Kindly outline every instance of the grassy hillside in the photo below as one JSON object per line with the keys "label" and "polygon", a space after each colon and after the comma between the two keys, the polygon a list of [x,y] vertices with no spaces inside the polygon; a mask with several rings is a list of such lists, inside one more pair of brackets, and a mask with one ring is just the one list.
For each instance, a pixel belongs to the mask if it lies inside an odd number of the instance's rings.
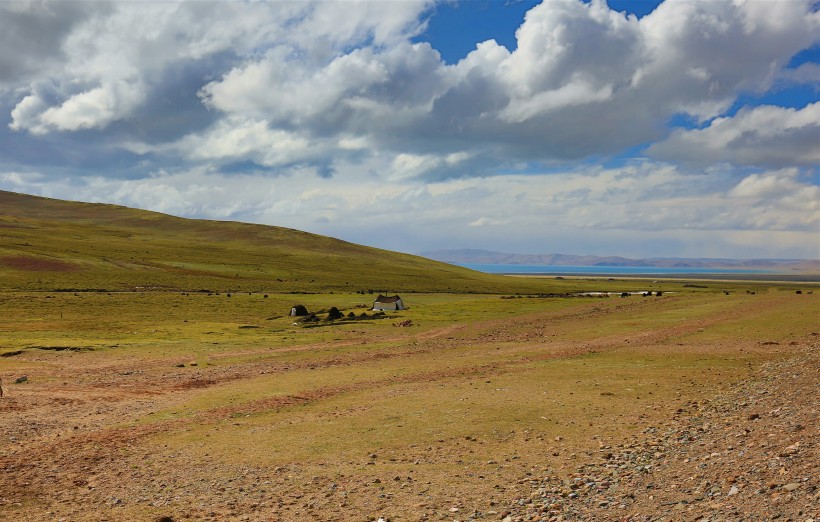
{"label": "grassy hillside", "polygon": [[549,290],[545,281],[521,280],[488,275],[414,256],[361,246],[331,238],[284,228],[240,223],[185,219],[162,214],[112,205],[70,202],[0,191],[0,289],[41,290],[109,290],[164,289],[182,290],[298,292],[360,291],[421,292],[536,292]]}

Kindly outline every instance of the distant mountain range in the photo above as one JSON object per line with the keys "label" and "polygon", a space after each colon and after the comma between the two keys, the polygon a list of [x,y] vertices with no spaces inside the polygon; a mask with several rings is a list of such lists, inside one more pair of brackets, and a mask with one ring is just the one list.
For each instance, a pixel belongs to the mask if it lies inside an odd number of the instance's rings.
{"label": "distant mountain range", "polygon": [[425,252],[420,255],[434,260],[457,264],[541,265],[556,266],[595,266],[628,267],[704,268],[767,269],[806,272],[820,272],[820,260],[770,259],[725,259],[703,258],[658,258],[632,259],[615,256],[602,257],[589,255],[547,254],[531,255],[506,253],[493,251],[472,249],[458,249],[454,250],[440,250]]}

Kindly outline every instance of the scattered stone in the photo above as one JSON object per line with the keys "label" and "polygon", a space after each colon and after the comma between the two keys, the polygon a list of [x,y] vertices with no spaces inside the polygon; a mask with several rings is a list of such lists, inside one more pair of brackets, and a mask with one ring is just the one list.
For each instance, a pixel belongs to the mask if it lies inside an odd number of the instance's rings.
{"label": "scattered stone", "polygon": [[25,375],[17,378],[16,377],[15,383],[18,384],[24,383],[28,382],[28,377]]}
{"label": "scattered stone", "polygon": [[[740,520],[740,513],[754,514],[754,520],[818,520],[817,512],[808,507],[817,495],[816,460],[799,456],[810,455],[817,443],[817,435],[804,427],[816,424],[816,404],[820,403],[814,377],[820,369],[820,357],[815,354],[817,344],[813,342],[791,358],[765,363],[757,377],[739,385],[722,395],[673,407],[671,420],[660,426],[647,426],[631,440],[604,445],[599,439],[597,453],[578,451],[574,468],[546,472],[521,480],[519,484],[529,484],[531,495],[524,503],[519,496],[507,501],[511,511],[501,516],[517,521],[564,521],[591,522],[604,520],[657,521],[687,520],[696,521]],[[777,444],[779,435],[798,432],[802,440]],[[543,453],[545,462],[559,454],[555,447]],[[744,488],[756,495],[740,495]],[[753,429],[746,421],[756,421]],[[797,492],[808,491],[808,497]]]}

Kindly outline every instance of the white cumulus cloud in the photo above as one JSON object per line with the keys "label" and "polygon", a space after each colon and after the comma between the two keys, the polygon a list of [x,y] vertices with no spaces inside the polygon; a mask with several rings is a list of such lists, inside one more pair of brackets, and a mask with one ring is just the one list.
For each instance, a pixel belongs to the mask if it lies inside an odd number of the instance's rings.
{"label": "white cumulus cloud", "polygon": [[599,253],[651,239],[674,255],[703,244],[711,254],[737,247],[740,256],[762,240],[761,252],[816,252],[818,188],[820,102],[794,108],[737,104],[788,87],[807,92],[819,83],[816,59],[796,66],[820,41],[820,14],[812,0],[666,1],[642,18],[614,11],[602,0],[546,0],[528,10],[509,49],[494,40],[480,42],[460,60],[447,64],[423,31],[436,12],[434,0],[371,1],[125,2],[0,1],[0,110],[6,115],[0,134],[0,185],[15,190],[58,197],[111,202],[191,216],[238,219],[284,225],[397,248],[412,244],[475,246],[544,244],[538,251],[557,251],[565,241]]}
{"label": "white cumulus cloud", "polygon": [[661,159],[703,164],[722,162],[728,162],[739,165],[782,166],[788,165],[809,166],[820,164],[820,103],[812,103],[801,109],[784,108],[775,106],[761,106],[750,109],[743,109],[731,117],[716,118],[703,129],[685,130],[676,130],[668,139],[650,146],[647,151],[651,156]]}
{"label": "white cumulus cloud", "polygon": [[[241,56],[238,64],[200,89],[201,102],[228,118],[238,116],[251,117],[287,131],[297,127],[304,138],[320,144],[329,134],[367,140],[383,154],[420,155],[464,152],[501,162],[566,160],[611,154],[664,136],[666,120],[681,112],[704,122],[722,114],[742,92],[767,90],[784,73],[791,56],[816,42],[820,27],[820,16],[804,1],[781,2],[776,5],[777,21],[756,2],[685,2],[670,0],[642,19],[613,11],[602,1],[554,0],[532,7],[517,32],[517,48],[508,50],[493,41],[482,42],[460,62],[447,66],[432,46],[407,40],[424,24],[409,21],[423,12],[419,3],[393,24],[392,37],[374,41],[375,28],[363,25],[359,3],[348,6],[357,23],[342,25],[338,38],[322,38],[322,31],[331,31],[325,11],[332,13],[337,4],[318,4],[300,25],[318,31],[310,41],[300,38],[271,40],[264,50]],[[450,175],[487,175],[492,169],[475,169],[465,164]],[[373,21],[387,14],[373,11]],[[437,179],[446,174],[437,169],[432,175]]]}

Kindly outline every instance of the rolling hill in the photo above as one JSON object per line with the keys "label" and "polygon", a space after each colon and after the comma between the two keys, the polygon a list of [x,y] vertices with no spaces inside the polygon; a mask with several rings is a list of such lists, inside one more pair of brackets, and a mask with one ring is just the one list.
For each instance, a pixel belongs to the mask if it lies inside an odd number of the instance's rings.
{"label": "rolling hill", "polygon": [[503,292],[544,291],[546,282],[524,281],[488,275],[420,257],[361,246],[336,239],[285,228],[241,223],[189,219],[113,205],[71,202],[0,191],[0,290],[138,290],[307,292],[360,291],[409,292]]}

